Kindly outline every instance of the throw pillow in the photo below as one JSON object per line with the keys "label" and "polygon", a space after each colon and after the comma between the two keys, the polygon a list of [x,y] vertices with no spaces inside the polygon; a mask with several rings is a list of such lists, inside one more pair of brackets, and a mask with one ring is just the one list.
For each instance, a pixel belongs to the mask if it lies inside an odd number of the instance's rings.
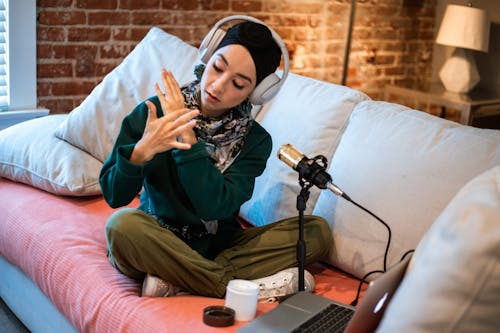
{"label": "throw pillow", "polygon": [[102,162],[106,159],[111,151],[123,119],[138,104],[144,100],[156,94],[154,90],[154,83],[158,82],[161,87],[161,71],[163,67],[172,71],[179,84],[182,85],[194,79],[193,71],[198,55],[197,49],[174,36],[154,27],[124,60],[121,64],[111,71],[80,105],[71,112],[69,116],[56,130],[56,135],[90,154]]}
{"label": "throw pillow", "polygon": [[55,194],[74,196],[96,195],[101,193],[98,178],[102,163],[87,153],[54,136],[54,130],[66,119],[68,115],[51,115],[20,123],[0,131],[0,176],[36,187]]}
{"label": "throw pillow", "polygon": [[395,294],[386,312],[377,332],[494,332],[500,327],[500,259],[499,255],[500,243],[500,166],[496,166],[468,183],[454,198],[432,226],[418,246],[412,259],[412,267]]}
{"label": "throw pillow", "polygon": [[[461,187],[477,175],[500,163],[500,131],[480,129],[462,125],[392,103],[370,101],[357,104],[329,168],[333,181],[355,201],[375,214],[388,224],[392,231],[392,239],[387,262],[388,267],[397,262],[406,251],[415,248],[421,238]],[[323,190],[312,213],[324,217],[330,224],[334,241],[327,262],[358,277],[362,277],[366,272],[383,269],[383,260],[388,234],[387,229],[374,218],[351,203]]]}
{"label": "throw pillow", "polygon": [[[325,155],[329,161],[333,155],[354,105],[369,98],[361,92],[345,87],[320,81],[295,74],[290,74],[276,97],[262,108],[255,119],[272,135],[273,148],[264,173],[256,181],[252,198],[240,210],[241,216],[254,225],[264,225],[285,218],[299,215],[296,206],[296,198],[300,191],[298,180],[298,173],[278,159],[277,152],[281,145],[290,143],[307,156],[311,158],[320,154]],[[313,187],[307,204],[306,215],[311,213],[319,194],[319,190]]]}

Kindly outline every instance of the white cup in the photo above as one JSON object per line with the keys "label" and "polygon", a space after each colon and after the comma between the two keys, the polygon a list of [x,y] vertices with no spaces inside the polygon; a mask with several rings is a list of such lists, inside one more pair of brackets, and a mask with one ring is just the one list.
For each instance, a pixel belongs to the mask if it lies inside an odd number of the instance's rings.
{"label": "white cup", "polygon": [[229,281],[226,290],[225,306],[226,306],[235,310],[235,320],[240,321],[247,321],[251,320],[255,317],[258,298],[259,286],[255,283],[247,280],[236,279]]}

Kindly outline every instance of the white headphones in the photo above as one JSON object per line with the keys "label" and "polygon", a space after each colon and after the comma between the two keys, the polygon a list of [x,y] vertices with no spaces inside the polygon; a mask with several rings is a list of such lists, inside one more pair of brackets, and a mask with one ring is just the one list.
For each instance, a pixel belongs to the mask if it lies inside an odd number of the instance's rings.
{"label": "white headphones", "polygon": [[275,73],[273,73],[264,78],[255,88],[248,98],[253,105],[260,105],[264,104],[270,100],[276,95],[286,79],[289,71],[289,57],[287,49],[283,41],[280,37],[274,30],[258,19],[249,16],[241,15],[234,15],[222,19],[215,24],[215,25],[204,38],[199,48],[200,61],[206,65],[227,32],[221,28],[221,26],[231,21],[238,20],[244,20],[265,25],[271,32],[273,38],[281,50],[284,62],[284,69],[281,78]]}

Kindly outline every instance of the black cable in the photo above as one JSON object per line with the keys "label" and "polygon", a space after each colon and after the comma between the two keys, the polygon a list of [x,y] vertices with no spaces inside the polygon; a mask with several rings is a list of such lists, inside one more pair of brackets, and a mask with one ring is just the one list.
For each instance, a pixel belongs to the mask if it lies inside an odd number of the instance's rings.
{"label": "black cable", "polygon": [[404,253],[401,259],[402,262],[406,257],[408,255],[411,253],[415,252],[415,249],[411,249]]}
{"label": "black cable", "polygon": [[372,216],[376,219],[386,227],[388,232],[388,238],[383,261],[383,271],[385,272],[387,269],[387,258],[390,245],[391,241],[392,233],[390,228],[389,225],[373,213],[356,202],[349,197],[349,196],[345,195],[344,198],[358,207],[366,212]]}
{"label": "black cable", "polygon": [[[352,306],[356,306],[359,300],[360,295],[362,286],[365,282],[365,281],[368,277],[369,276],[375,273],[385,273],[385,271],[378,270],[374,270],[365,274],[360,281],[355,298],[351,303]],[[404,253],[400,261],[403,261],[406,257],[406,256],[415,251],[415,249],[411,249]]]}
{"label": "black cable", "polygon": [[360,281],[355,298],[351,303],[352,306],[356,306],[358,302],[360,295],[361,289],[363,284],[368,277],[369,276],[375,273],[381,273],[381,274],[385,273],[385,271],[379,270],[375,270],[365,274]]}
{"label": "black cable", "polygon": [[388,224],[376,215],[353,200],[346,194],[342,193],[342,197],[364,211],[369,214],[376,219],[385,226],[388,232],[388,237],[383,260],[383,270],[376,270],[369,272],[364,275],[360,281],[357,291],[355,299],[351,303],[352,306],[356,306],[359,300],[360,295],[362,286],[366,279],[371,275],[377,273],[385,273],[387,270],[387,261],[388,253],[390,246],[392,235],[391,229]]}

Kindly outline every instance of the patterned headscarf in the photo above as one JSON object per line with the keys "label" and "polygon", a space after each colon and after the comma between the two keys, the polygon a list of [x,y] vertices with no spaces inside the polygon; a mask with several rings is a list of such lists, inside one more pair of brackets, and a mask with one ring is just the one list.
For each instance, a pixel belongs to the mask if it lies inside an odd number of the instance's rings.
{"label": "patterned headscarf", "polygon": [[[251,127],[253,121],[251,117],[252,104],[246,99],[244,102],[231,109],[219,118],[213,118],[201,114],[196,118],[197,123],[194,129],[197,138],[204,141],[212,162],[221,172],[225,171],[238,155],[244,144],[244,140]],[[181,89],[185,100],[186,107],[192,109],[200,109],[200,82],[205,66],[201,64],[195,67],[196,80]]]}

